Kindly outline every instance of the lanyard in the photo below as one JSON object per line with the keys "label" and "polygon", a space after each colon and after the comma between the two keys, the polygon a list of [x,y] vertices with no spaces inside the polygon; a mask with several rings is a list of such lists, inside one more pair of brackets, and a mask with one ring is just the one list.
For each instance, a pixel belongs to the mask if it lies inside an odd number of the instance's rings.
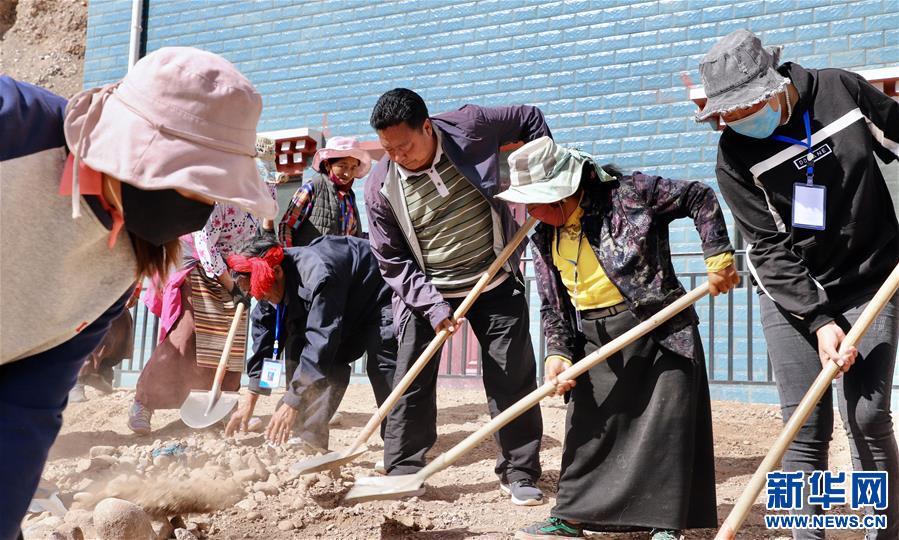
{"label": "lanyard", "polygon": [[279,344],[280,336],[281,322],[283,311],[283,306],[280,304],[278,304],[276,310],[275,337],[272,357],[277,360],[279,353]]}
{"label": "lanyard", "polygon": [[807,184],[813,184],[814,165],[814,154],[812,150],[812,138],[810,126],[810,116],[807,110],[803,115],[804,124],[806,135],[806,142],[782,135],[773,135],[772,138],[779,141],[798,145],[805,146],[808,151],[806,169]]}

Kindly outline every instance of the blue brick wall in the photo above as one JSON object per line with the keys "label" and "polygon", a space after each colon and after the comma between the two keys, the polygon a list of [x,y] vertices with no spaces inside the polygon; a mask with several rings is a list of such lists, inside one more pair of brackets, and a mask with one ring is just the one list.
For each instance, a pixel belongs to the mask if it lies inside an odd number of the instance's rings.
{"label": "blue brick wall", "polygon": [[[899,65],[899,0],[754,0],[742,2],[723,0],[574,0],[550,2],[531,0],[371,0],[347,0],[327,2],[149,0],[148,51],[165,46],[190,45],[217,52],[234,62],[255,84],[266,100],[260,130],[319,126],[326,112],[333,134],[373,137],[367,120],[378,95],[393,87],[405,86],[419,91],[435,114],[468,103],[495,105],[519,102],[541,106],[558,141],[591,152],[626,169],[639,169],[678,178],[703,180],[717,188],[713,170],[718,134],[690,120],[696,106],[687,100],[680,74],[684,71],[697,83],[699,58],[722,36],[742,26],[759,34],[767,45],[784,45],[783,58],[811,67],[837,67],[857,70]],[[126,71],[130,0],[91,0],[84,85],[91,86],[117,80]],[[690,223],[682,220],[671,225],[671,241],[674,252],[698,251],[697,236]],[[702,260],[678,259],[679,270],[702,272]],[[764,359],[764,342],[754,347]]]}

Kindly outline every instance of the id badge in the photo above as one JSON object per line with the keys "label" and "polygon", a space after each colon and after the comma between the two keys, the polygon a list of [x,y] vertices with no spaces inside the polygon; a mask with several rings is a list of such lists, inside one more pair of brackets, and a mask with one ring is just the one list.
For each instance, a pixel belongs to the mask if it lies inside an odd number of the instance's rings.
{"label": "id badge", "polygon": [[826,187],[807,183],[795,183],[793,195],[793,210],[792,223],[793,227],[817,230],[825,230]]}
{"label": "id badge", "polygon": [[280,385],[281,367],[281,363],[272,359],[266,359],[264,361],[260,379],[260,387],[268,389],[277,389]]}

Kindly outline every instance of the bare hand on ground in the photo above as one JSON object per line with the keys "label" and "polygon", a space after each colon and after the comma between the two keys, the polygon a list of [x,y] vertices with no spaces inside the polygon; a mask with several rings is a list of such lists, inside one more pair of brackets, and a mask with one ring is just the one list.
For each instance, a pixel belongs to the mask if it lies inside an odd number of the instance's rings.
{"label": "bare hand on ground", "polygon": [[564,362],[559,356],[550,356],[545,363],[545,376],[547,380],[556,386],[556,394],[561,396],[572,389],[576,384],[575,380],[558,381],[558,375],[567,369],[572,364]]}
{"label": "bare hand on ground", "polygon": [[734,265],[734,263],[721,270],[716,272],[708,272],[709,291],[712,296],[717,296],[718,294],[725,293],[738,285],[740,281],[740,277]]}
{"label": "bare hand on ground", "polygon": [[248,423],[253,413],[258,395],[250,393],[243,399],[237,409],[232,415],[227,424],[225,430],[225,435],[229,436],[236,432],[248,432]]}
{"label": "bare hand on ground", "polygon": [[857,349],[854,347],[847,347],[840,353],[840,345],[846,336],[842,329],[835,322],[831,322],[823,326],[816,331],[818,346],[819,358],[823,368],[827,366],[829,362],[833,361],[837,363],[841,369],[836,378],[842,377],[842,373],[847,372],[854,363],[857,356]]}
{"label": "bare hand on ground", "polygon": [[265,435],[267,440],[274,444],[285,444],[291,437],[293,426],[298,414],[296,410],[286,404],[282,404],[273,415],[265,431]]}

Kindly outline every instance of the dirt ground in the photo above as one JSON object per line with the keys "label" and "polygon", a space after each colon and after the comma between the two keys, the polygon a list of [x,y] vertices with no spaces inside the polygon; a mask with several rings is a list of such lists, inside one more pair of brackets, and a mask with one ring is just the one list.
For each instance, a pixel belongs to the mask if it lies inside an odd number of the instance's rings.
{"label": "dirt ground", "polygon": [[87,0],[0,0],[0,71],[17,79],[43,86],[68,99],[82,88],[83,64],[87,24]]}
{"label": "dirt ground", "polygon": [[[198,522],[209,538],[234,539],[250,538],[417,539],[509,538],[515,530],[545,517],[554,502],[564,422],[562,401],[556,397],[543,403],[544,427],[541,486],[548,496],[547,504],[536,507],[515,507],[502,495],[492,470],[495,451],[493,440],[487,440],[452,467],[432,477],[422,498],[405,501],[385,501],[346,506],[339,501],[357,476],[373,475],[372,465],[380,456],[380,439],[373,438],[370,452],[338,473],[322,473],[295,478],[287,470],[291,464],[307,455],[300,450],[269,447],[257,433],[225,439],[220,425],[201,431],[190,430],[179,420],[178,411],[158,411],[153,418],[154,433],[146,437],[135,436],[126,428],[126,416],[133,392],[124,390],[103,397],[88,389],[89,402],[70,405],[65,414],[63,429],[51,453],[44,477],[58,486],[63,503],[86,509],[102,496],[117,495],[165,514],[181,513],[187,521]],[[777,407],[717,402],[713,404],[715,425],[719,520],[723,519],[782,425]],[[431,458],[451,447],[489,419],[481,389],[440,388],[439,439]],[[331,447],[337,449],[347,446],[375,408],[369,386],[360,384],[351,386],[341,408],[343,421],[331,431]],[[755,539],[784,537],[784,532],[768,531],[761,524],[763,506],[758,502],[739,538]],[[847,441],[838,427],[832,449],[832,470],[849,470]],[[173,461],[151,461],[151,451],[181,442],[185,454]],[[275,398],[264,398],[257,409],[266,423],[273,409]],[[93,447],[106,446],[111,459],[89,458]],[[712,538],[714,530],[688,531],[688,539]],[[79,514],[88,539],[94,534],[86,511]],[[645,535],[595,535],[599,538],[620,539],[645,538]],[[188,515],[191,505],[219,510]],[[829,535],[837,539],[859,538],[859,532]],[[42,518],[33,514],[24,523],[26,529]]]}

